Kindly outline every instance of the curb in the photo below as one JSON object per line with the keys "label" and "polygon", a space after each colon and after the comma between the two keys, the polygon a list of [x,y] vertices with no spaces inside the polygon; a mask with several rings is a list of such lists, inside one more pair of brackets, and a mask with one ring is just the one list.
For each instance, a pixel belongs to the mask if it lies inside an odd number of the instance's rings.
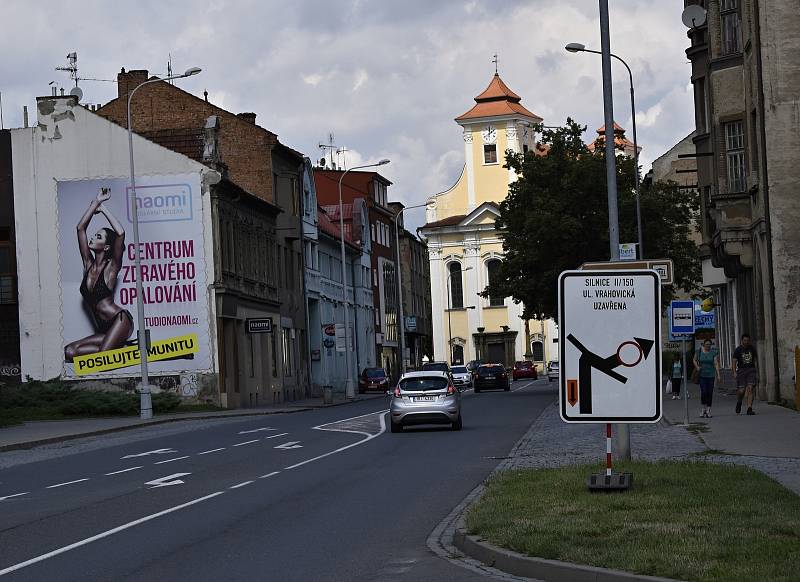
{"label": "curb", "polygon": [[540,558],[529,557],[516,552],[495,546],[483,540],[479,537],[467,534],[464,528],[464,519],[462,514],[453,536],[453,545],[467,555],[485,564],[511,574],[551,582],[677,582],[673,579],[649,576],[614,570]]}
{"label": "curb", "polygon": [[329,408],[359,402],[359,400],[353,400],[318,406],[288,407],[283,409],[254,411],[243,411],[239,413],[210,413],[199,416],[174,417],[150,420],[139,423],[79,433],[58,436],[32,441],[21,442],[8,445],[0,445],[0,452],[31,449],[39,446],[83,438],[136,429],[150,426],[182,421],[234,418],[252,416],[263,416],[281,414],[289,414]]}

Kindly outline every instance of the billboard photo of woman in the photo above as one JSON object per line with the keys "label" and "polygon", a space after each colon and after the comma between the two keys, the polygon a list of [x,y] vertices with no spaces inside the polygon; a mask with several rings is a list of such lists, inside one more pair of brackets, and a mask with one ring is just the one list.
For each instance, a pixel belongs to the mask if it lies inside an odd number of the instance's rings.
{"label": "billboard photo of woman", "polygon": [[[111,196],[111,188],[101,187],[96,197],[91,202],[77,224],[78,247],[83,266],[83,275],[79,289],[85,310],[89,314],[95,333],[67,344],[64,349],[65,360],[70,363],[76,357],[123,347],[134,330],[133,318],[130,312],[115,303],[115,292],[118,276],[121,270],[125,247],[125,232],[123,226],[106,205]],[[95,215],[102,215],[110,226],[103,226],[90,237],[87,236],[87,228]]]}

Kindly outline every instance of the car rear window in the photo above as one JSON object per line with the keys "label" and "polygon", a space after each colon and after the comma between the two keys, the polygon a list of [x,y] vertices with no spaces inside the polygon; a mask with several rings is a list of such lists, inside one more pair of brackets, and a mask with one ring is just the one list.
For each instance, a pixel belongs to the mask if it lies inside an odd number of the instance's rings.
{"label": "car rear window", "polygon": [[521,362],[518,362],[517,365],[518,368],[530,368],[532,367],[532,363],[530,362],[525,361]]}
{"label": "car rear window", "polygon": [[371,378],[382,378],[386,377],[386,373],[383,369],[379,369],[366,369],[366,377]]}
{"label": "car rear window", "polygon": [[480,376],[489,377],[493,376],[497,374],[501,374],[504,372],[504,368],[501,366],[482,366],[478,368],[478,373]]}
{"label": "car rear window", "polygon": [[468,373],[468,369],[464,366],[456,366],[451,369],[452,373],[457,374],[461,374]]}
{"label": "car rear window", "polygon": [[414,377],[401,380],[399,384],[401,391],[433,391],[446,389],[449,383],[446,378],[433,376],[434,377]]}
{"label": "car rear window", "polygon": [[448,364],[444,363],[429,363],[422,366],[423,371],[435,371],[448,372]]}

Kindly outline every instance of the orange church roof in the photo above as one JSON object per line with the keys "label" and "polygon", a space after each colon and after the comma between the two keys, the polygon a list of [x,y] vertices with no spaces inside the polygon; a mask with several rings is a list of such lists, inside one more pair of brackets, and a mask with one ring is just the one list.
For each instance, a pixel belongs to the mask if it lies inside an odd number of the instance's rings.
{"label": "orange church roof", "polygon": [[470,119],[511,115],[520,115],[530,118],[536,122],[541,122],[542,118],[521,105],[521,97],[512,91],[502,80],[496,72],[487,88],[475,98],[476,104],[467,112],[456,118],[456,122]]}

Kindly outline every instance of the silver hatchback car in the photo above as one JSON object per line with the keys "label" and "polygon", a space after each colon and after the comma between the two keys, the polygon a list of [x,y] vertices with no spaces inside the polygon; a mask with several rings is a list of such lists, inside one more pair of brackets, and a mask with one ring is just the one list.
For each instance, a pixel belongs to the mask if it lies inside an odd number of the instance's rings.
{"label": "silver hatchback car", "polygon": [[402,432],[403,426],[423,424],[450,424],[453,430],[460,430],[462,426],[461,403],[461,393],[454,386],[447,373],[431,371],[404,373],[391,395],[390,414],[391,433]]}

